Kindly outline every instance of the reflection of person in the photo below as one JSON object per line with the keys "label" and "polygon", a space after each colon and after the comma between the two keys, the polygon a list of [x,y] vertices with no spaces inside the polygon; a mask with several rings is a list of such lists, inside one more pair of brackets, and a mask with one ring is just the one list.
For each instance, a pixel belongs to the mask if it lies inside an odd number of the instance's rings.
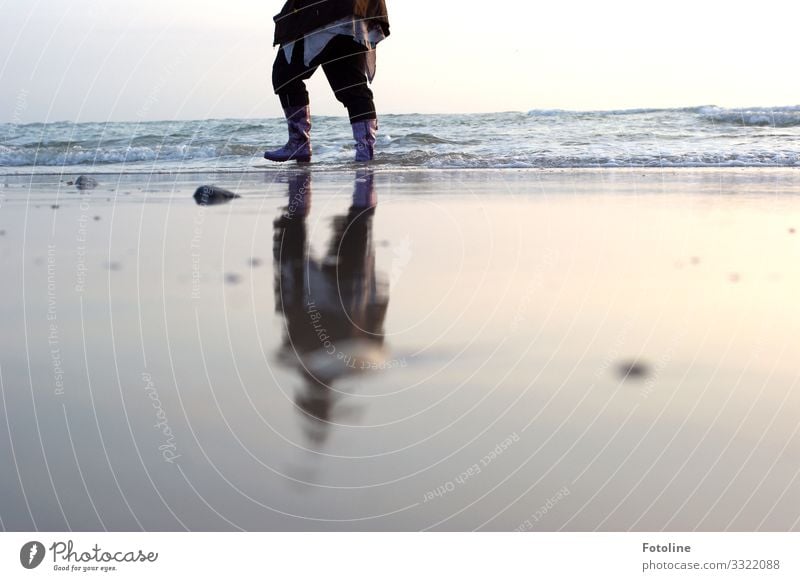
{"label": "reflection of person", "polygon": [[388,305],[388,287],[377,280],[374,248],[372,242],[372,220],[376,205],[372,171],[361,170],[356,179],[353,201],[348,213],[334,220],[333,235],[325,257],[320,260],[309,256],[305,221],[311,202],[311,173],[303,172],[291,177],[289,184],[289,206],[281,217],[275,221],[274,243],[276,308],[285,319],[284,338],[278,355],[281,362],[297,371],[303,380],[303,386],[295,400],[298,407],[310,421],[307,432],[310,439],[320,441],[326,437],[328,426],[333,419],[338,392],[332,388],[334,382],[376,367],[386,359],[383,325]]}
{"label": "reflection of person", "polygon": [[321,66],[337,99],[347,108],[356,145],[356,162],[373,160],[377,128],[377,118],[372,92],[368,86],[375,74],[375,46],[390,33],[385,0],[287,0],[279,14],[275,16],[275,44],[280,46],[273,68],[273,87],[281,102],[288,123],[289,140],[282,148],[264,153],[265,159],[281,162],[292,160],[307,162],[311,160],[312,150],[310,138],[311,119],[308,93],[304,82]]}

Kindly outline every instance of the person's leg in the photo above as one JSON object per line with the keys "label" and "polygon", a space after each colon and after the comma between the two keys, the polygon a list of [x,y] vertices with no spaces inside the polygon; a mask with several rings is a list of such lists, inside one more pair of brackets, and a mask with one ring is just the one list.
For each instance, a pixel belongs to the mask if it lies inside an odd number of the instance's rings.
{"label": "person's leg", "polygon": [[274,91],[278,96],[283,108],[309,106],[309,97],[304,80],[310,79],[318,65],[306,66],[303,62],[303,40],[301,39],[295,45],[291,61],[287,61],[283,47],[279,48],[272,70],[272,82]]}
{"label": "person's leg", "polygon": [[291,62],[287,61],[283,47],[279,48],[273,67],[272,76],[273,87],[280,100],[287,121],[289,140],[283,147],[276,150],[265,152],[264,156],[267,160],[282,162],[292,160],[303,162],[310,162],[311,154],[310,132],[311,124],[309,98],[304,81],[309,78],[316,71],[316,66],[305,66],[302,57],[303,49],[302,40],[296,44],[292,57]]}
{"label": "person's leg", "polygon": [[337,99],[347,108],[351,123],[356,144],[356,161],[368,161],[373,160],[377,129],[377,117],[373,94],[369,87],[366,72],[366,62],[367,48],[349,37],[337,36],[331,41],[322,54],[322,67]]}
{"label": "person's leg", "polygon": [[333,38],[321,55],[323,70],[336,97],[347,109],[351,122],[377,118],[373,94],[369,87],[366,72],[366,47],[347,36],[338,36]]}

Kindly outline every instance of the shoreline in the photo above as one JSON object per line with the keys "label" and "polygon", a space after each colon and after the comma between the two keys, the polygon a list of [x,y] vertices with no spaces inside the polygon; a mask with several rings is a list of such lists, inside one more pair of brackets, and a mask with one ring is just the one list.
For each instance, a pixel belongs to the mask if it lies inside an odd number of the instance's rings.
{"label": "shoreline", "polygon": [[[70,182],[83,175],[96,179],[103,186],[118,184],[150,182],[157,183],[170,182],[176,186],[212,183],[223,185],[237,183],[245,185],[274,182],[291,175],[310,172],[321,182],[333,182],[350,179],[354,172],[369,170],[382,182],[396,184],[410,179],[415,183],[430,181],[440,183],[449,181],[479,183],[495,176],[512,183],[534,182],[551,185],[569,182],[571,178],[581,182],[593,181],[618,183],[627,181],[642,186],[655,187],[656,183],[683,185],[693,182],[707,183],[711,180],[719,180],[721,184],[737,186],[752,186],[760,191],[766,180],[780,186],[782,190],[795,187],[800,194],[800,167],[758,167],[602,168],[445,168],[440,169],[422,168],[391,168],[353,164],[346,168],[317,168],[313,166],[285,165],[267,170],[229,171],[141,172],[95,172],[89,171],[18,174],[0,174],[0,192],[16,187],[38,187],[71,188]],[[661,177],[657,182],[641,178]],[[87,194],[94,190],[88,189],[81,192]]]}
{"label": "shoreline", "polygon": [[113,176],[182,175],[255,175],[293,171],[311,171],[317,173],[344,173],[366,168],[371,169],[378,173],[430,173],[434,174],[447,173],[493,173],[497,172],[561,174],[566,173],[604,173],[608,172],[631,173],[643,172],[652,173],[678,172],[685,173],[738,173],[754,171],[772,173],[789,173],[800,172],[800,166],[665,166],[661,167],[647,166],[640,167],[630,166],[521,167],[457,167],[441,168],[419,167],[394,167],[377,164],[367,165],[352,163],[349,167],[345,164],[337,166],[308,164],[304,165],[293,162],[249,169],[193,170],[116,171],[112,170],[93,171],[89,165],[87,170],[73,171],[77,166],[68,166],[69,171],[60,171],[3,173],[4,168],[0,167],[0,178],[47,177],[70,175]]}

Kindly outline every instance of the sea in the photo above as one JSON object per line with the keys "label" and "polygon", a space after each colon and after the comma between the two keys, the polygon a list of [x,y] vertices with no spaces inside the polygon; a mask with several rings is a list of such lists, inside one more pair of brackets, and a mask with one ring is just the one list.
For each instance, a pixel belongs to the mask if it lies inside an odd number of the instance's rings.
{"label": "sea", "polygon": [[[402,169],[579,168],[800,167],[800,105],[784,107],[757,107],[736,109],[707,106],[671,109],[641,109],[594,111],[540,110],[483,114],[410,114],[381,116],[375,166]],[[0,124],[0,175],[96,173],[169,173],[275,171],[283,166],[262,160],[263,150],[281,146],[286,140],[285,121],[276,119],[228,119],[121,122]],[[342,170],[352,165],[353,143],[346,118],[319,116],[313,119],[314,170]]]}

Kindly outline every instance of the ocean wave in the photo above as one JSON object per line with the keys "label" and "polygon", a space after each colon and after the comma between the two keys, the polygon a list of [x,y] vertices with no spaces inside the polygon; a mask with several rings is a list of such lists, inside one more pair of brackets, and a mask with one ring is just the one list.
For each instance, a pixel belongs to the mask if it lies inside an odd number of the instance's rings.
{"label": "ocean wave", "polygon": [[[377,164],[389,167],[418,168],[540,168],[606,167],[797,167],[800,154],[800,106],[729,109],[709,105],[678,109],[635,109],[604,111],[566,111],[558,109],[460,115],[382,115],[377,147]],[[245,171],[260,163],[263,149],[282,145],[286,138],[285,122],[279,119],[219,120],[112,123],[58,123],[27,125],[0,124],[0,173],[20,173],[24,167],[39,173],[72,167],[77,171],[143,171]],[[316,117],[314,132],[314,167],[325,170],[347,167],[353,156],[352,132],[346,118]]]}
{"label": "ocean wave", "polygon": [[396,146],[406,147],[432,145],[467,145],[479,143],[477,140],[469,140],[459,141],[448,139],[427,133],[411,133],[391,138],[391,143]]}
{"label": "ocean wave", "polygon": [[599,110],[576,110],[554,109],[533,109],[528,111],[527,115],[533,117],[583,116],[596,116],[600,117],[607,116],[611,117],[631,115],[630,116],[649,114],[674,114],[689,113],[696,112],[704,107],[687,107],[685,108],[635,108],[621,109]]}
{"label": "ocean wave", "polygon": [[534,168],[549,169],[591,168],[682,168],[779,167],[800,167],[800,153],[773,152],[753,152],[748,154],[720,153],[698,153],[682,155],[663,155],[643,154],[610,156],[612,155],[511,155],[490,157],[460,153],[437,153],[418,150],[409,152],[381,155],[376,160],[376,165],[392,167],[421,167],[433,169],[494,169]]}
{"label": "ocean wave", "polygon": [[800,126],[800,106],[761,107],[743,108],[725,108],[711,105],[693,107],[677,108],[640,108],[605,110],[589,110],[535,109],[527,112],[528,117],[573,117],[588,116],[600,118],[605,117],[616,117],[650,115],[671,115],[677,118],[683,115],[693,115],[705,122],[743,126],[791,127]]}
{"label": "ocean wave", "polygon": [[238,156],[249,158],[256,154],[260,157],[260,149],[256,146],[228,144],[221,145],[207,144],[200,145],[130,146],[126,147],[86,148],[79,146],[73,146],[67,149],[60,147],[9,147],[0,145],[0,166],[11,167],[46,166],[75,166],[153,162],[180,162],[196,160],[213,160],[225,157]]}
{"label": "ocean wave", "polygon": [[[785,151],[717,152],[697,152],[682,154],[664,154],[639,152],[608,154],[597,153],[567,154],[551,151],[542,151],[533,154],[517,153],[488,155],[465,152],[439,152],[421,149],[406,151],[383,151],[378,153],[374,163],[377,167],[444,169],[564,168],[731,167],[800,167],[800,152]],[[261,150],[247,146],[217,148],[213,146],[195,147],[173,147],[156,150],[149,148],[131,148],[109,151],[94,151],[46,152],[19,154],[0,146],[0,164],[8,168],[80,168],[91,171],[94,167],[98,172],[108,165],[125,165],[126,171],[162,169],[174,171],[185,169],[214,171],[218,169],[252,169],[253,160],[261,160]],[[311,166],[318,169],[338,169],[349,166],[350,155],[339,148],[322,148]],[[264,169],[281,169],[281,165],[266,165]]]}
{"label": "ocean wave", "polygon": [[699,108],[698,115],[706,121],[718,124],[725,124],[743,126],[776,127],[793,127],[800,126],[800,106],[768,108],[731,109],[710,106]]}

